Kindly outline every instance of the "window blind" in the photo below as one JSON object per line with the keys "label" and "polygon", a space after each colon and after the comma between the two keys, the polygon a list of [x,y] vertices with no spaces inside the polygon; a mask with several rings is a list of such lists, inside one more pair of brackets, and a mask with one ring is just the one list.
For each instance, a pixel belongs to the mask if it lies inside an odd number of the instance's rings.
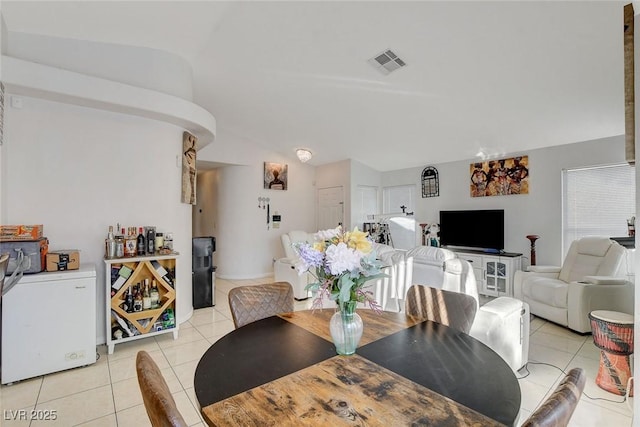
{"label": "window blind", "polygon": [[565,170],[563,174],[564,189],[563,212],[563,254],[567,251],[571,242],[582,237],[592,235],[599,235],[611,237],[623,237],[628,235],[627,220],[635,215],[635,169],[627,164]]}

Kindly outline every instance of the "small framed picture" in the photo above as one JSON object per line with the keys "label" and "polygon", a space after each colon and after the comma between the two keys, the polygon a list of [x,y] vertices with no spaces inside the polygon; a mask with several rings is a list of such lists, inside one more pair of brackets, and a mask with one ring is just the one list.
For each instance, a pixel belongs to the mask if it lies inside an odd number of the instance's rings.
{"label": "small framed picture", "polygon": [[281,164],[268,162],[264,162],[264,189],[277,190],[287,190],[287,185],[288,176],[287,169],[288,169],[286,164]]}

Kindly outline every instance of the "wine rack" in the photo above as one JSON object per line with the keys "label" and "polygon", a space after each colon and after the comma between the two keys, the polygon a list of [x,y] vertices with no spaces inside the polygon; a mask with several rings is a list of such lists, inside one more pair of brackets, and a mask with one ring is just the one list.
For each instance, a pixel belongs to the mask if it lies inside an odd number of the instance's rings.
{"label": "wine rack", "polygon": [[[175,274],[178,252],[167,255],[142,256],[123,258],[105,259],[106,319],[106,332],[108,353],[112,354],[116,344],[122,343],[167,333],[172,333],[175,340],[178,336],[178,325],[176,319],[176,301]],[[125,310],[125,299],[129,287],[142,282],[146,279],[155,280],[159,293],[159,307],[135,312],[129,312]],[[121,330],[120,336],[114,336],[114,330]],[[127,273],[120,275],[121,270]],[[115,292],[112,296],[112,286]]]}

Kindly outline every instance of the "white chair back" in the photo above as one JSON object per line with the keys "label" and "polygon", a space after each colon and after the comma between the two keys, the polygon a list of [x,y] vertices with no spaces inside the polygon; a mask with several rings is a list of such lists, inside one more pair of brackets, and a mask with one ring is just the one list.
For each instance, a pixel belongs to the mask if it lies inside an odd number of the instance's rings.
{"label": "white chair back", "polygon": [[625,258],[625,248],[616,242],[606,237],[594,236],[590,236],[573,241],[563,263],[558,279],[567,282],[567,283],[580,280],[586,276],[624,276],[627,272],[620,272],[622,262]]}

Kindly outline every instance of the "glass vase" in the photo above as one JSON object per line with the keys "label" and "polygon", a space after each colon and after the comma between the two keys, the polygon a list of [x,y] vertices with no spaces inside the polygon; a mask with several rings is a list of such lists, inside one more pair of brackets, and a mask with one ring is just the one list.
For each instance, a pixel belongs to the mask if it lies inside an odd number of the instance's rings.
{"label": "glass vase", "polygon": [[330,320],[330,333],[338,354],[343,355],[350,355],[354,354],[363,333],[363,323],[361,318],[355,311],[357,302],[352,301],[337,305],[339,311],[336,311]]}

